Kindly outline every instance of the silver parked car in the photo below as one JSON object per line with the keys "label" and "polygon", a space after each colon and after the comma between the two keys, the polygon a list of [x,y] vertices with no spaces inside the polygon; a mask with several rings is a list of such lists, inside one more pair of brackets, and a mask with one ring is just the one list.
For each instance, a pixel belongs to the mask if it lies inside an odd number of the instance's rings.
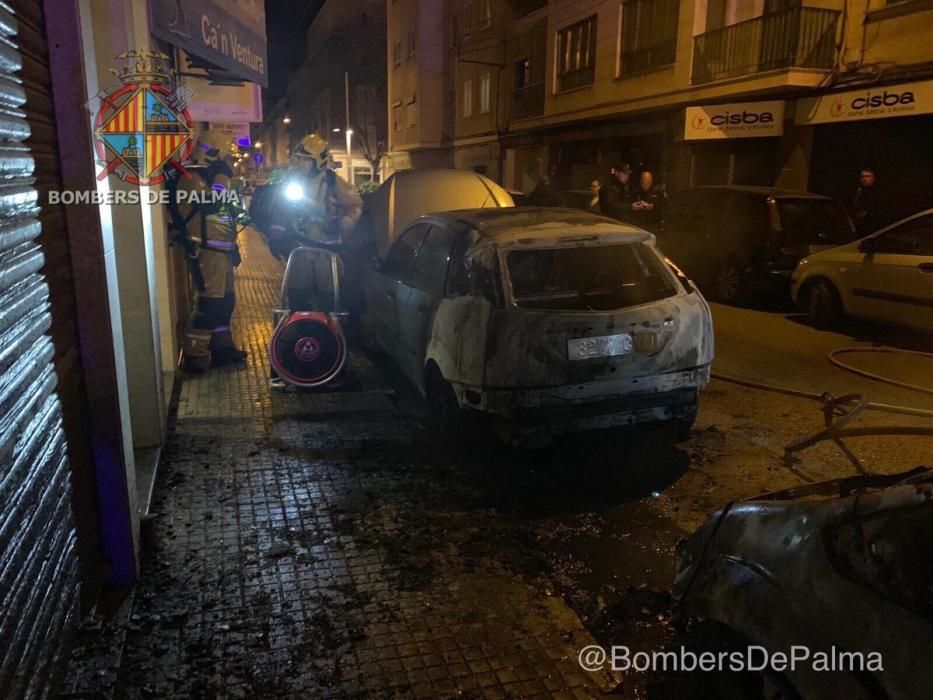
{"label": "silver parked car", "polygon": [[699,392],[708,381],[713,351],[713,333],[709,306],[692,284],[655,248],[653,234],[585,211],[549,208],[507,208],[450,212],[422,217],[403,230],[383,261],[375,261],[363,280],[363,328],[370,341],[384,349],[426,397],[441,429],[458,432],[465,413],[479,412],[492,416],[499,435],[512,443],[529,444],[556,434],[649,421],[672,421],[680,438],[687,436],[695,418]]}

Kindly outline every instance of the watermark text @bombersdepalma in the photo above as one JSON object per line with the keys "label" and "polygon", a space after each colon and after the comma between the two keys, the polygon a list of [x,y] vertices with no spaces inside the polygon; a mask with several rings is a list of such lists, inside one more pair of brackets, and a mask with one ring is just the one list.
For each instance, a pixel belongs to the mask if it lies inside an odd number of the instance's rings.
{"label": "watermark text @bombersdepalma", "polygon": [[635,651],[627,646],[602,647],[596,644],[582,648],[578,655],[578,662],[583,670],[591,672],[606,670],[617,672],[723,672],[751,672],[771,671],[779,673],[792,672],[801,669],[823,672],[880,672],[884,671],[882,655],[877,652],[844,651],[832,646],[829,650],[813,650],[803,645],[795,645],[784,651],[772,651],[761,646],[751,645],[744,649],[716,652],[708,651],[696,652],[684,647],[661,651]]}
{"label": "watermark text @bombersdepalma", "polygon": [[96,190],[52,190],[47,193],[46,204],[51,205],[130,205],[149,204],[153,205],[184,204],[237,204],[240,200],[236,191],[227,189],[181,190],[173,191],[167,189],[142,191],[141,189],[119,189],[104,191]]}

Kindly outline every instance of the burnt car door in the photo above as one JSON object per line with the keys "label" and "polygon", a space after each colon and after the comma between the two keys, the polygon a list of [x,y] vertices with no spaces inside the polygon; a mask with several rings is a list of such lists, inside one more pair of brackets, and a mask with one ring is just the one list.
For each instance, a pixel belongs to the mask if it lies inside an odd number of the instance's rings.
{"label": "burnt car door", "polygon": [[384,262],[375,264],[375,269],[367,275],[364,290],[366,302],[366,326],[376,341],[388,354],[400,362],[398,335],[397,295],[401,280],[409,275],[417,250],[430,226],[425,223],[418,223],[405,230],[393,244]]}
{"label": "burnt car door", "polygon": [[399,282],[396,300],[398,341],[398,361],[406,375],[417,385],[421,384],[425,352],[434,313],[444,292],[448,263],[453,242],[453,235],[447,227],[438,222],[432,222],[427,229],[409,272]]}

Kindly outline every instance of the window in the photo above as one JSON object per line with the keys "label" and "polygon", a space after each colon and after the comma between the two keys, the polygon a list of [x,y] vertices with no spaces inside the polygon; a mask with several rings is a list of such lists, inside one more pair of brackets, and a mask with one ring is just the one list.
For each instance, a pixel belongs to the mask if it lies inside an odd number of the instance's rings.
{"label": "window", "polygon": [[463,84],[463,117],[468,117],[472,116],[473,109],[472,108],[473,86],[472,80],[466,80]]}
{"label": "window", "polygon": [[531,81],[531,66],[530,59],[524,58],[515,62],[514,87],[516,90],[529,86]]}
{"label": "window", "polygon": [[769,230],[769,214],[766,198],[750,194],[737,194],[732,198],[729,208],[722,225],[740,235],[752,235],[761,233]]}
{"label": "window", "polygon": [[907,222],[878,237],[872,250],[877,253],[929,256],[933,255],[933,216],[925,216]]}
{"label": "window", "polygon": [[491,5],[490,0],[482,0],[482,16],[480,24],[480,29],[487,29],[491,27],[492,21]]}
{"label": "window", "polygon": [[597,18],[596,15],[561,30],[558,34],[557,73],[557,90],[562,91],[590,85],[594,82],[595,74],[595,55]]}
{"label": "window", "polygon": [[834,201],[815,199],[803,199],[799,200],[779,198],[777,202],[780,224],[784,239],[786,245],[832,244],[841,245],[852,241],[855,236],[849,217],[841,206]]}
{"label": "window", "polygon": [[518,251],[508,253],[507,265],[516,305],[524,308],[566,310],[605,311],[640,305],[672,296],[677,292],[671,273],[652,249],[644,243]]}
{"label": "window", "polygon": [[393,105],[393,131],[397,132],[401,131],[402,127],[401,118],[401,111],[402,107],[400,102]]}
{"label": "window", "polygon": [[444,288],[452,242],[452,235],[447,229],[435,225],[431,227],[418,252],[411,275],[411,285],[436,296],[440,296]]}
{"label": "window", "polygon": [[395,42],[393,45],[393,65],[398,67],[401,63],[401,46],[400,42]]}
{"label": "window", "polygon": [[353,182],[356,184],[360,184],[366,182],[374,181],[374,173],[372,167],[362,166],[353,168]]}
{"label": "window", "polygon": [[417,122],[417,105],[412,98],[408,103],[406,107],[407,119],[407,127],[414,127]]}
{"label": "window", "polygon": [[929,620],[933,620],[933,600],[930,595],[933,585],[933,540],[919,533],[929,533],[933,523],[933,509],[921,507],[889,509],[861,518],[844,521],[839,527],[829,533],[827,544],[831,558],[845,577],[860,584],[868,586],[886,599]]}
{"label": "window", "polygon": [[675,63],[678,18],[679,12],[679,0],[624,0],[622,19],[622,44],[619,72],[622,75],[643,72]]}
{"label": "window", "polygon": [[487,114],[490,110],[490,99],[491,77],[490,73],[484,73],[480,80],[480,114]]}
{"label": "window", "polygon": [[411,58],[415,56],[416,50],[416,33],[413,28],[409,33],[408,37],[407,58]]}
{"label": "window", "polygon": [[415,253],[430,225],[422,223],[414,225],[403,232],[390,249],[381,271],[388,276],[396,279],[403,280],[408,276]]}

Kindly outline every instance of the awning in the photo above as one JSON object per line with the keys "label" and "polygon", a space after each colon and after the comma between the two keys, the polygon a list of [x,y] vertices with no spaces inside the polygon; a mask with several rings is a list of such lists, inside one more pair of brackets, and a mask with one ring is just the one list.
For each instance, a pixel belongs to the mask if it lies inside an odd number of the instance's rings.
{"label": "awning", "polygon": [[149,0],[150,30],[152,34],[245,80],[268,87],[268,66],[264,6],[262,0]]}

